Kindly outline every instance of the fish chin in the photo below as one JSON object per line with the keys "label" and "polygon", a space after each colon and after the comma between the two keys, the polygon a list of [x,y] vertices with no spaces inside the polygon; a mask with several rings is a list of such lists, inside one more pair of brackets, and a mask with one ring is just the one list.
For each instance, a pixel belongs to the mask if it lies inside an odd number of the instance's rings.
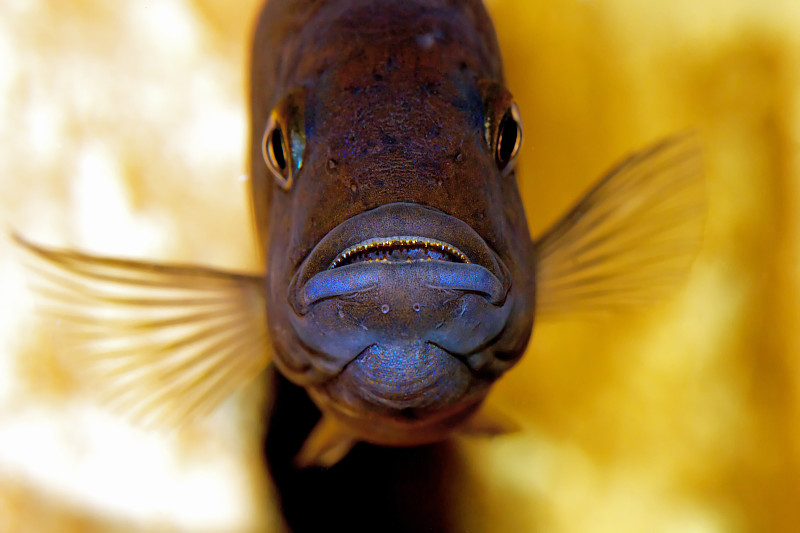
{"label": "fish chin", "polygon": [[417,342],[405,345],[374,345],[365,350],[351,362],[335,380],[335,387],[328,385],[328,390],[336,389],[341,400],[352,405],[363,403],[382,406],[392,411],[433,408],[448,406],[461,399],[468,389],[472,378],[468,369],[464,364],[441,348],[429,343]]}
{"label": "fish chin", "polygon": [[364,440],[379,444],[400,445],[416,445],[443,439],[477,409],[488,390],[488,384],[476,378],[465,363],[445,350],[430,343],[414,342],[407,344],[391,344],[370,346],[349,363],[339,375],[323,385],[312,388],[311,395],[322,409],[342,422]]}

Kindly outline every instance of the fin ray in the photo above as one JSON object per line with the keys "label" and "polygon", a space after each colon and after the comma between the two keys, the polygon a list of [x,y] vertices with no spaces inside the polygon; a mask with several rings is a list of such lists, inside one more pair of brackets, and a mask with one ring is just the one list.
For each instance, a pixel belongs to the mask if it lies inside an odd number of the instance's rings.
{"label": "fin ray", "polygon": [[659,297],[684,278],[700,244],[705,212],[705,196],[700,145],[695,135],[684,135],[666,140],[628,158],[609,173],[596,185],[560,220],[537,241],[537,314],[544,316],[630,308]]}
{"label": "fin ray", "polygon": [[58,352],[110,406],[139,423],[151,422],[160,427],[179,427],[193,418],[210,412],[229,395],[263,370],[269,362],[269,346],[265,310],[263,277],[215,270],[203,267],[159,265],[135,261],[97,257],[72,251],[45,248],[14,235],[30,276],[30,285],[39,300],[40,313],[52,322]]}

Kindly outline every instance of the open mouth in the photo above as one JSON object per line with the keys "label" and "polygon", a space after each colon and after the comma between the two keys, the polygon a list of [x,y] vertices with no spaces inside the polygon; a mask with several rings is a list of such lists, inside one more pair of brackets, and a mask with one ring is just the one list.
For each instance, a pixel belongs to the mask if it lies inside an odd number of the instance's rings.
{"label": "open mouth", "polygon": [[415,204],[395,203],[364,212],[342,222],[319,241],[297,270],[289,286],[289,301],[298,316],[305,315],[313,306],[329,299],[383,293],[392,287],[405,293],[410,290],[459,291],[483,295],[495,306],[501,305],[509,288],[507,270],[481,237],[465,222],[434,209]]}
{"label": "open mouth", "polygon": [[415,236],[394,236],[368,239],[357,244],[349,247],[338,254],[330,264],[329,269],[362,262],[393,262],[436,261],[468,264],[470,261],[464,252],[445,242],[430,238]]}

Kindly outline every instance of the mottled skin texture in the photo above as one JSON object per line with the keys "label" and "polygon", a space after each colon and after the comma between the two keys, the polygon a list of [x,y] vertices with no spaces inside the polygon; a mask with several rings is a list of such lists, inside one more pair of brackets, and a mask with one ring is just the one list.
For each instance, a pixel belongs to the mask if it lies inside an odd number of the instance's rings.
{"label": "mottled skin texture", "polygon": [[[320,408],[344,422],[358,438],[382,444],[416,444],[442,439],[477,408],[492,382],[517,361],[527,343],[533,323],[533,263],[531,239],[513,173],[503,177],[484,139],[485,118],[485,83],[502,83],[501,63],[494,31],[482,4],[477,1],[417,0],[270,0],[260,15],[254,43],[251,96],[252,138],[252,190],[259,235],[267,265],[268,319],[278,367],[290,380],[305,387]],[[364,377],[357,371],[371,371],[370,362],[339,380],[341,365],[328,369],[312,363],[321,356],[299,337],[292,323],[289,286],[316,245],[338,225],[361,213],[395,202],[428,207],[461,220],[479,235],[506,270],[507,297],[503,304],[509,317],[501,332],[471,349],[482,354],[480,368],[469,368],[463,361],[470,353],[444,356],[438,352],[418,365],[434,368],[424,380],[426,390],[410,400],[408,409],[391,403],[392,398],[365,399],[361,385],[383,374],[387,364],[402,367],[404,358],[426,358],[424,339],[415,343],[409,317],[392,316],[404,329],[387,333],[387,347],[379,357],[376,373]],[[305,87],[305,151],[302,166],[290,191],[278,189],[263,160],[260,142],[271,110],[288,92]],[[374,312],[373,301],[356,308],[362,313]],[[419,235],[430,224],[419,217]],[[431,308],[443,309],[431,295]]]}

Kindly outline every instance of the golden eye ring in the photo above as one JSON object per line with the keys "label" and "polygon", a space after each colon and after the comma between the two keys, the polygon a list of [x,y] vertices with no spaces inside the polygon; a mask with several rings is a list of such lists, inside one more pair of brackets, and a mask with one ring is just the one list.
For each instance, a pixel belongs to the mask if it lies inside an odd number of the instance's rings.
{"label": "golden eye ring", "polygon": [[274,113],[272,113],[265,129],[261,145],[263,158],[274,179],[278,186],[285,190],[290,190],[293,180],[293,173],[291,157],[283,130]]}
{"label": "golden eye ring", "polygon": [[523,133],[522,123],[518,107],[515,102],[511,102],[509,108],[504,115],[499,124],[495,146],[495,160],[499,170],[505,175],[512,170],[522,143]]}
{"label": "golden eye ring", "polygon": [[305,156],[306,143],[305,128],[305,104],[306,90],[302,87],[289,92],[282,98],[271,112],[261,140],[261,149],[264,162],[278,185],[282,190],[287,191],[292,188],[294,180],[302,167]]}

